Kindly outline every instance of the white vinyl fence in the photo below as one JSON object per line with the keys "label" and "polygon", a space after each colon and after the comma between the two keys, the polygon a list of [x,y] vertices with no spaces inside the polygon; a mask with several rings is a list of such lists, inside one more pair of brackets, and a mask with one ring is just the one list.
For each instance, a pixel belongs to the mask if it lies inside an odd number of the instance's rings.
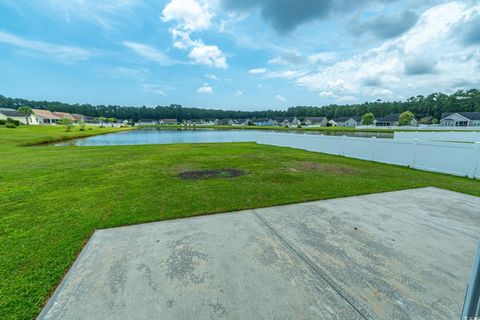
{"label": "white vinyl fence", "polygon": [[390,164],[405,166],[418,169],[480,179],[480,143],[460,143],[429,141],[414,139],[403,140],[399,139],[363,138],[340,136],[311,135],[303,134],[266,133],[257,135],[256,143],[278,146],[296,148],[309,151],[318,152]]}
{"label": "white vinyl fence", "polygon": [[421,140],[441,141],[458,142],[480,142],[480,132],[464,132],[460,131],[438,132],[432,132],[419,131],[415,132],[394,132],[394,139],[412,139],[417,138]]}

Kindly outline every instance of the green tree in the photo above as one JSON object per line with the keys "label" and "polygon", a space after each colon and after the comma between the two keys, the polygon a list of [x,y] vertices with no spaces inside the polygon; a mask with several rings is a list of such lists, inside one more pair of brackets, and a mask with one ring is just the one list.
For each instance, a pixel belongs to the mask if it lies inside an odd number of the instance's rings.
{"label": "green tree", "polygon": [[414,114],[412,112],[408,111],[405,111],[401,113],[399,117],[399,125],[402,126],[409,125],[414,118]]}
{"label": "green tree", "polygon": [[61,118],[60,124],[64,126],[65,126],[66,130],[66,132],[71,132],[71,131],[73,127],[73,125],[74,125],[72,120],[68,118],[63,118],[62,120]]}
{"label": "green tree", "polygon": [[362,124],[365,125],[372,125],[374,123],[375,117],[373,114],[374,113],[369,112],[369,113],[364,114],[362,118]]}
{"label": "green tree", "polygon": [[116,122],[116,118],[115,118],[111,117],[113,118],[108,118],[108,122],[112,124],[111,125],[113,128],[113,124]]}
{"label": "green tree", "polygon": [[18,108],[18,112],[22,113],[25,117],[26,120],[26,124],[29,125],[29,118],[33,113],[32,109],[30,107],[26,106],[21,106],[23,107]]}
{"label": "green tree", "polygon": [[98,119],[100,122],[100,127],[104,128],[102,127],[104,127],[104,123],[108,120],[104,117],[99,117]]}

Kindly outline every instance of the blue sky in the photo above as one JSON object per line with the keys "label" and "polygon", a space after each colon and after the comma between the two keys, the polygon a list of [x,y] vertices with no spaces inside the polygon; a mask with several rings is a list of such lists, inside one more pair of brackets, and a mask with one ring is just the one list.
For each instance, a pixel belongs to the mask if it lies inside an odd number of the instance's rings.
{"label": "blue sky", "polygon": [[297,105],[312,105],[341,104],[377,100],[402,100],[414,95],[440,91],[449,93],[459,89],[467,89],[480,86],[480,4],[476,1],[448,1],[408,0],[404,1],[290,0],[181,0],[159,1],[137,0],[0,0],[0,95],[40,100],[57,100],[72,103],[109,104],[149,106],[177,103],[186,106],[250,110],[271,108],[282,109]]}

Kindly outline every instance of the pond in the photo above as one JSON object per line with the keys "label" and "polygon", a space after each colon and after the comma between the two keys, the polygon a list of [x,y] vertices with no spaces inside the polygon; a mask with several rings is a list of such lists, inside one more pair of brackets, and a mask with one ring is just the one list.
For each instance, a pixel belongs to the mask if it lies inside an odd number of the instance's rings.
{"label": "pond", "polygon": [[[103,146],[126,145],[161,144],[196,143],[229,142],[254,142],[257,134],[264,133],[286,133],[282,131],[266,130],[255,130],[251,129],[245,130],[237,129],[228,130],[206,129],[179,129],[175,130],[161,129],[152,129],[141,129],[94,136],[90,137],[54,143],[51,145],[58,146]],[[314,134],[343,135],[361,137],[393,138],[393,133],[372,132],[349,132],[327,131],[318,132],[308,131],[307,134]],[[303,132],[289,132],[292,134],[303,134]]]}

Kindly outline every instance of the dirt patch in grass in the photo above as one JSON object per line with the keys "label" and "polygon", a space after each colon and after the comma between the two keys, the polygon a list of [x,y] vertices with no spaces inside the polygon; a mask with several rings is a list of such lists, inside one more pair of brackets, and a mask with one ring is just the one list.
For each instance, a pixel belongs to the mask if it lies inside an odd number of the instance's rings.
{"label": "dirt patch in grass", "polygon": [[199,180],[215,178],[231,178],[245,175],[244,171],[237,169],[228,168],[226,169],[219,169],[197,170],[187,171],[179,173],[179,177],[185,180]]}
{"label": "dirt patch in grass", "polygon": [[302,161],[296,163],[292,166],[288,168],[288,171],[293,172],[299,172],[308,170],[319,171],[327,173],[344,174],[353,174],[357,172],[350,167],[341,165],[321,163],[308,161]]}

